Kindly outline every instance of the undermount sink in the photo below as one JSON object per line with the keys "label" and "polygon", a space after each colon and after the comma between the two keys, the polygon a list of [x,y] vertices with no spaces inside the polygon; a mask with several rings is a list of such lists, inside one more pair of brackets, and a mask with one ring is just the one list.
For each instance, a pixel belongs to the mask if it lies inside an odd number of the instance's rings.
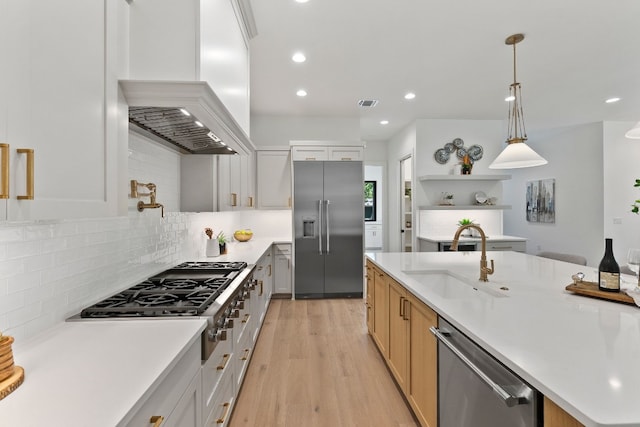
{"label": "undermount sink", "polygon": [[476,295],[478,291],[495,297],[508,297],[508,289],[502,285],[490,282],[472,281],[456,277],[449,272],[437,271],[403,271],[403,273],[422,284],[426,285],[428,289],[447,299],[455,299],[472,298]]}

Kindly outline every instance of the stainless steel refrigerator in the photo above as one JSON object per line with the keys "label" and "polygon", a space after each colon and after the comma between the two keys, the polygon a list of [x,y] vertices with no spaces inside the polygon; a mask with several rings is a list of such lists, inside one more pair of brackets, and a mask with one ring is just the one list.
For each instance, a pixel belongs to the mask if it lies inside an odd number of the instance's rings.
{"label": "stainless steel refrigerator", "polygon": [[295,297],[302,298],[363,297],[363,240],[364,218],[364,195],[363,166],[361,161],[294,161],[294,198],[293,213],[295,246],[294,253],[295,272],[294,277]]}

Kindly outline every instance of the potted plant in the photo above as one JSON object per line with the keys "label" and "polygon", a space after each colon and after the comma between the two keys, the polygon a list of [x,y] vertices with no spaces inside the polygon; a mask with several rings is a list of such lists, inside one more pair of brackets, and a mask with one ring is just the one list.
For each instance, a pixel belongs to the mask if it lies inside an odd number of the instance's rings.
{"label": "potted plant", "polygon": [[225,236],[223,231],[222,231],[215,237],[218,241],[220,252],[220,254],[227,254],[227,251],[226,244],[228,241],[227,237]]}
{"label": "potted plant", "polygon": [[461,166],[461,171],[463,175],[470,175],[472,170],[473,164],[468,154],[463,157],[463,158]]}
{"label": "potted plant", "polygon": [[[463,218],[456,223],[459,227],[467,225],[472,225],[472,224],[476,225],[473,219]],[[472,229],[467,229],[461,233],[461,236],[470,237],[472,236]]]}
{"label": "potted plant", "polygon": [[454,204],[454,200],[453,202],[454,195],[450,193],[446,192],[442,192],[444,193],[441,193],[441,198],[440,205],[451,206],[455,205]]}

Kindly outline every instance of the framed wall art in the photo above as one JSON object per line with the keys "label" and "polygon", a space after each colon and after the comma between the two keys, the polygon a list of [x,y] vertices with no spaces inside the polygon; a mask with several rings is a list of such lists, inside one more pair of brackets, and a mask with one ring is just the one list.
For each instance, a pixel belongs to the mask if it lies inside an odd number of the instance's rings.
{"label": "framed wall art", "polygon": [[528,222],[549,223],[555,223],[555,179],[545,179],[527,182],[526,191],[526,219]]}

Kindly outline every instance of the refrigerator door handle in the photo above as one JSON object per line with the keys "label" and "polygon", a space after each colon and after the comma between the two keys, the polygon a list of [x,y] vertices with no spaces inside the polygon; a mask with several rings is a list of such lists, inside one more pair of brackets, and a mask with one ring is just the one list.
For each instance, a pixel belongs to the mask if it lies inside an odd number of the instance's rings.
{"label": "refrigerator door handle", "polygon": [[322,208],[323,202],[322,200],[318,200],[318,219],[319,217],[318,224],[318,240],[319,248],[318,246],[319,254],[323,256],[322,245]]}
{"label": "refrigerator door handle", "polygon": [[330,252],[330,231],[329,214],[329,210],[330,200],[326,200],[326,220],[325,218],[326,226],[326,253],[329,254]]}

